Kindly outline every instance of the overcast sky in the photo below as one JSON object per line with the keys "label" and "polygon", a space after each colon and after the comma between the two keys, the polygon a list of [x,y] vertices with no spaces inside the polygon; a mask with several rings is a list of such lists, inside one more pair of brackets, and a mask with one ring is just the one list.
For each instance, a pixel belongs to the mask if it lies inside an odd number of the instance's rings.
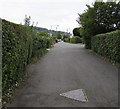
{"label": "overcast sky", "polygon": [[36,21],[34,22],[38,22],[38,25],[36,26],[43,27],[49,29],[51,29],[51,25],[53,30],[54,29],[55,31],[56,25],[59,25],[58,30],[63,31],[67,31],[68,28],[68,31],[72,31],[72,29],[79,26],[76,20],[78,17],[78,13],[83,13],[86,8],[86,4],[91,4],[96,0],[0,0],[0,17],[9,21],[20,24],[21,23],[23,24],[26,13],[29,16],[31,16],[31,22]]}

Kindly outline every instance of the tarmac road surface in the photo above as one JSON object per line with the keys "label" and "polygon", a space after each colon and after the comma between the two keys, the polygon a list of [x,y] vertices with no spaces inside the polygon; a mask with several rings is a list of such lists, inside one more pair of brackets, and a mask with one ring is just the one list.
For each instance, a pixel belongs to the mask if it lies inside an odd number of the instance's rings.
{"label": "tarmac road surface", "polygon": [[[118,105],[118,68],[112,65],[109,62],[105,61],[98,56],[94,54],[91,50],[88,50],[84,49],[84,45],[80,44],[72,44],[61,42],[59,42],[46,54],[36,63],[28,66],[27,71],[32,74],[31,75],[30,77],[24,85],[16,92],[15,97],[11,104],[8,104],[8,107],[117,107]],[[88,102],[85,103],[67,98],[60,96],[60,94],[68,91],[75,90],[77,89],[84,89],[85,92],[88,98]]]}

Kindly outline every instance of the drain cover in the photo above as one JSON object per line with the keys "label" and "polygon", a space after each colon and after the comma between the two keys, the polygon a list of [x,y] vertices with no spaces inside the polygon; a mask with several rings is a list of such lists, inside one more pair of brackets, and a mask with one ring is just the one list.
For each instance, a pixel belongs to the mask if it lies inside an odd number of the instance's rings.
{"label": "drain cover", "polygon": [[79,89],[75,90],[69,91],[65,93],[62,93],[59,95],[65,97],[76,100],[83,102],[88,102],[88,99],[83,89]]}

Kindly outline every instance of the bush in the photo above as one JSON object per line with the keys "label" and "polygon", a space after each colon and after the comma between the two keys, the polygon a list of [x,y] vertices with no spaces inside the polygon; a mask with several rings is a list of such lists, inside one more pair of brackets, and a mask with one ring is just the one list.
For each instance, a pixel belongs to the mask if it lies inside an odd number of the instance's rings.
{"label": "bush", "polygon": [[42,36],[41,37],[38,33],[37,35],[33,37],[33,51],[32,56],[33,56],[37,55],[37,51],[43,49],[49,48],[52,44],[52,39],[48,37]]}
{"label": "bush", "polygon": [[2,50],[3,51],[2,54],[2,84],[3,94],[5,94],[9,91],[13,89],[18,83],[18,82],[22,80],[25,75],[25,68],[30,61],[31,61],[32,57],[39,53],[43,54],[46,48],[50,47],[51,43],[52,42],[50,38],[42,36],[40,36],[37,32],[33,31],[31,27],[27,26],[20,25],[9,22],[5,20],[2,20],[2,40],[3,41]]}
{"label": "bush", "polygon": [[74,36],[73,38],[70,38],[70,43],[82,43],[82,39],[78,36]]}
{"label": "bush", "polygon": [[17,80],[21,78],[24,74],[23,74],[25,67],[29,61],[30,57],[31,59],[33,43],[32,37],[33,33],[31,29],[29,27],[25,26],[23,26],[8,22],[4,20],[2,20],[3,34],[2,40],[3,40],[3,52],[2,68],[3,72],[2,77],[3,81],[2,82],[3,90],[11,88],[13,84],[16,84]]}
{"label": "bush", "polygon": [[65,37],[64,42],[70,42],[70,38],[66,38]]}
{"label": "bush", "polygon": [[82,37],[80,31],[81,27],[76,27],[78,28],[74,28],[73,31],[73,35],[75,36],[79,36],[81,38]]}
{"label": "bush", "polygon": [[111,62],[116,63],[120,63],[120,30],[116,30],[118,31],[115,31],[103,34],[95,35],[97,36],[92,37],[91,43],[92,47],[92,50],[101,55],[111,60]]}

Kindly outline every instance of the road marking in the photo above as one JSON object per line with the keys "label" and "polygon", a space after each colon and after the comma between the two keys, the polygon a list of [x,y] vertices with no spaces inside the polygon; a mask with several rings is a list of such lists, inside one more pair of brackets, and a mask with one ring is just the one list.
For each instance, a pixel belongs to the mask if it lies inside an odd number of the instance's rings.
{"label": "road marking", "polygon": [[76,89],[78,90],[74,90],[63,93],[62,93],[59,95],[65,97],[76,100],[83,102],[88,102],[88,99],[86,95],[84,90],[82,89]]}
{"label": "road marking", "polygon": [[49,51],[51,49],[46,49]]}

